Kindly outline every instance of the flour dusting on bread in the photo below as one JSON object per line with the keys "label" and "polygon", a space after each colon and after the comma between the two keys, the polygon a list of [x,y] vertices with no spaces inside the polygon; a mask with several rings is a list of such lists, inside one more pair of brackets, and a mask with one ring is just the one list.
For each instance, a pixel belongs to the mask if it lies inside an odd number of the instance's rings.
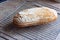
{"label": "flour dusting on bread", "polygon": [[48,8],[49,7],[45,7],[37,8],[38,7],[34,8],[26,9],[20,12],[19,13],[22,18],[19,20],[22,20],[22,22],[32,22],[37,21],[41,19],[51,18],[51,20],[54,14],[57,18],[57,14],[56,10]]}
{"label": "flour dusting on bread", "polygon": [[53,9],[46,7],[36,7],[34,8],[26,9],[19,12],[14,16],[13,21],[14,24],[20,27],[25,27],[38,25],[42,24],[46,24],[52,22],[56,20],[58,16],[57,13],[57,11]]}

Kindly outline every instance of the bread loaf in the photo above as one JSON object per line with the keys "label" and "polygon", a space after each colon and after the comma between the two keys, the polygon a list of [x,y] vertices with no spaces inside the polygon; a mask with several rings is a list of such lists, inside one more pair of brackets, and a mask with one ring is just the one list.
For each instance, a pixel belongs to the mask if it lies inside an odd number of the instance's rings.
{"label": "bread loaf", "polygon": [[56,10],[46,7],[36,7],[34,8],[26,9],[17,13],[14,17],[13,19],[13,23],[19,27],[26,27],[38,25],[49,23],[55,21],[57,18],[58,17],[57,12]]}

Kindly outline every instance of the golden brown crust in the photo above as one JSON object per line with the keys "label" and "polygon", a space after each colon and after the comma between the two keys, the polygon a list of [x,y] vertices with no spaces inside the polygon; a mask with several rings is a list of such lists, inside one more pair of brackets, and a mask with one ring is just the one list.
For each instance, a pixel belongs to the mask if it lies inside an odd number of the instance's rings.
{"label": "golden brown crust", "polygon": [[[46,24],[53,21],[55,21],[57,19],[57,14],[56,11],[54,11],[53,9],[47,8],[46,7],[43,7],[42,9],[39,8],[36,8],[36,10],[35,9],[30,9],[31,12],[28,12],[28,9],[27,10],[22,11],[24,15],[23,16],[21,16],[22,15],[22,13],[21,14],[17,13],[15,16],[14,15],[13,22],[15,25],[17,25],[18,27],[29,27],[29,26],[41,25],[41,24]],[[39,19],[36,20],[34,18],[38,18],[39,17]],[[26,18],[23,17],[27,16]],[[31,20],[28,19],[29,17]],[[25,19],[27,19],[28,21],[25,20]],[[28,14],[28,13],[31,13],[31,14]],[[34,20],[32,21],[33,18]],[[22,18],[23,18],[23,21]],[[33,14],[35,14],[33,15]],[[42,11],[41,10],[42,10]],[[25,14],[24,13],[25,13]],[[32,19],[31,19],[32,18]],[[25,21],[24,20],[25,20]]]}
{"label": "golden brown crust", "polygon": [[[46,20],[40,20],[35,22],[31,22],[27,23],[29,22],[21,23],[19,21],[18,22],[16,18],[20,17],[19,16],[19,14],[16,14],[14,17],[13,22],[16,26],[21,27],[26,27],[33,26],[37,25],[46,24],[50,22],[54,21],[58,18],[55,16],[53,16],[53,20],[49,19],[45,21]],[[46,21],[47,21],[47,22],[46,23]]]}

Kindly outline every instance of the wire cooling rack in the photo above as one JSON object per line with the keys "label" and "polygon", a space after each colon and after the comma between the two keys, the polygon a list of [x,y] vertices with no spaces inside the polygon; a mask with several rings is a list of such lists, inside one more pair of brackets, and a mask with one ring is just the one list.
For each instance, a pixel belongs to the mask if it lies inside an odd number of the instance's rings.
{"label": "wire cooling rack", "polygon": [[[11,14],[10,14],[5,18],[0,21],[0,26],[1,24],[0,31],[0,39],[5,40],[55,40],[57,36],[60,31],[60,14],[59,13],[60,9],[50,5],[42,3],[32,2],[27,2],[25,3],[21,6],[16,9],[16,11]],[[18,12],[25,9],[36,7],[43,7],[41,6],[46,6],[54,9],[58,11],[58,19],[55,21],[51,23],[44,25],[37,26],[26,28],[18,28],[14,26],[16,25],[13,25],[12,20],[13,20],[13,16]]]}

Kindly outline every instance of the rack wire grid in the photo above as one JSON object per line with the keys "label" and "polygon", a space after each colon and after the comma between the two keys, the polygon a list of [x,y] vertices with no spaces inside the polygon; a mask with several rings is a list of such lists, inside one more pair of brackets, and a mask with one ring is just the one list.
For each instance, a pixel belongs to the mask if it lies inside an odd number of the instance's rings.
{"label": "rack wire grid", "polygon": [[[26,0],[26,2],[19,6],[17,8],[14,12],[11,12],[6,16],[2,19],[0,21],[0,40],[55,40],[57,36],[60,31],[60,12],[59,14],[60,9],[53,6],[49,5],[45,3],[31,2],[27,2]],[[13,23],[12,19],[13,21],[13,16],[18,12],[22,10],[31,8],[36,7],[42,7],[43,6],[55,9],[56,11],[57,9],[58,15],[58,19],[55,21],[51,23],[45,25],[41,25],[32,27],[22,28],[18,28],[14,26],[16,25],[13,25],[12,21]]]}

